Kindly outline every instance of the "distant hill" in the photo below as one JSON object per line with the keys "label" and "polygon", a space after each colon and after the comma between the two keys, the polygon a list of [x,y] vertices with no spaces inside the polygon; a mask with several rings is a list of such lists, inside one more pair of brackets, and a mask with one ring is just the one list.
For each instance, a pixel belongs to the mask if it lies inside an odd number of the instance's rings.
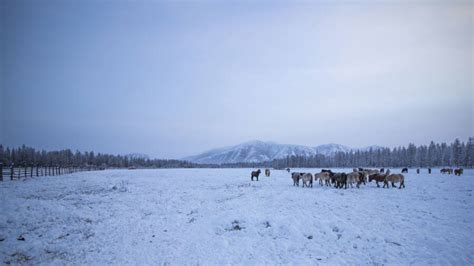
{"label": "distant hill", "polygon": [[[283,144],[272,142],[267,142],[256,140],[243,143],[235,146],[213,149],[194,156],[186,157],[182,159],[185,160],[196,163],[217,164],[247,162],[260,162],[283,158],[287,156],[297,155],[302,156],[310,156],[320,154],[328,156],[331,156],[338,152],[347,152],[355,149],[339,144],[326,144],[313,147],[299,145]],[[376,146],[371,146],[358,150],[378,149],[382,147]]]}

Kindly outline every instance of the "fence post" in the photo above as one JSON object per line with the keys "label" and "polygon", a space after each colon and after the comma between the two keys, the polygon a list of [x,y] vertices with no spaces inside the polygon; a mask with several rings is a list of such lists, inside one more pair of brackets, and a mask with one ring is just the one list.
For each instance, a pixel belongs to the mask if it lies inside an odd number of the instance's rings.
{"label": "fence post", "polygon": [[0,163],[0,181],[3,181],[3,163]]}
{"label": "fence post", "polygon": [[36,175],[38,178],[39,174],[39,166],[37,163],[36,168]]}
{"label": "fence post", "polygon": [[24,169],[25,167],[24,172],[24,176],[26,179],[27,175],[27,167],[25,163],[24,165]]}
{"label": "fence post", "polygon": [[31,166],[30,173],[30,177],[33,177],[33,168],[34,168],[32,164]]}
{"label": "fence post", "polygon": [[13,180],[14,174],[14,165],[12,162],[11,166],[11,170],[10,174],[11,180]]}

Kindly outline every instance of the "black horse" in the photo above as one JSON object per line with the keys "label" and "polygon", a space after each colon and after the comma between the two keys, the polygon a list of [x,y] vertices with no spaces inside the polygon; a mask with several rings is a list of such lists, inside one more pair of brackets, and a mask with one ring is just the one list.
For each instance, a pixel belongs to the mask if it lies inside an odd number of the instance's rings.
{"label": "black horse", "polygon": [[344,173],[335,173],[331,178],[331,182],[332,180],[334,184],[335,182],[335,187],[340,189],[345,188],[343,189],[347,189],[347,175]]}
{"label": "black horse", "polygon": [[258,181],[259,173],[260,175],[261,171],[259,168],[257,171],[252,171],[251,174],[251,181],[253,181],[253,178],[256,177],[256,181]]}
{"label": "black horse", "polygon": [[408,168],[403,168],[401,172],[402,173],[408,173]]}

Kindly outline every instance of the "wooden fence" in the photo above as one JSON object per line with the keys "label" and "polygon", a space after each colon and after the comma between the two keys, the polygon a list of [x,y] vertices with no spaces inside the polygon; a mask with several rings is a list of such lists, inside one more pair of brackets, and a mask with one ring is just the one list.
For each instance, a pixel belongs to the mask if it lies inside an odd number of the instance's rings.
{"label": "wooden fence", "polygon": [[98,170],[94,167],[87,167],[65,166],[42,166],[38,165],[34,166],[29,165],[17,166],[15,165],[5,166],[0,162],[0,182],[7,178],[11,180],[30,177],[49,176],[61,175],[73,173],[83,171],[87,171]]}

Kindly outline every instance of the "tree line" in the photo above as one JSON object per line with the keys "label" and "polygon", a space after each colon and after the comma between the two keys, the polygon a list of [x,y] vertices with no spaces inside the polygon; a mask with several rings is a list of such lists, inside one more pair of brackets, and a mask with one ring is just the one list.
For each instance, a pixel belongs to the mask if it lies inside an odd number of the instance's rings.
{"label": "tree line", "polygon": [[0,146],[0,161],[5,166],[15,165],[22,166],[74,166],[78,167],[89,166],[104,168],[127,168],[131,167],[144,168],[208,168],[229,167],[233,168],[242,167],[266,167],[280,169],[288,167],[312,167],[316,168],[325,167],[442,167],[446,166],[459,167],[474,167],[474,138],[470,138],[465,144],[458,139],[448,145],[447,143],[436,143],[432,142],[428,145],[417,146],[411,143],[406,147],[371,149],[363,151],[359,150],[344,152],[338,152],[331,156],[319,155],[306,157],[302,156],[289,156],[271,161],[256,163],[210,164],[199,164],[181,160],[155,159],[150,159],[145,156],[115,155],[101,153],[73,151],[69,149],[54,151],[37,150],[24,145],[14,148]]}
{"label": "tree line", "polygon": [[65,149],[57,151],[53,151],[37,150],[34,148],[23,145],[16,148],[4,147],[0,144],[0,161],[5,166],[15,165],[18,166],[65,166],[86,167],[109,168],[127,168],[131,167],[148,168],[187,168],[204,167],[207,165],[200,165],[186,161],[161,159],[150,159],[145,156],[127,155],[114,155],[102,153],[96,153],[89,151],[82,152],[78,151],[73,152],[69,149]]}

